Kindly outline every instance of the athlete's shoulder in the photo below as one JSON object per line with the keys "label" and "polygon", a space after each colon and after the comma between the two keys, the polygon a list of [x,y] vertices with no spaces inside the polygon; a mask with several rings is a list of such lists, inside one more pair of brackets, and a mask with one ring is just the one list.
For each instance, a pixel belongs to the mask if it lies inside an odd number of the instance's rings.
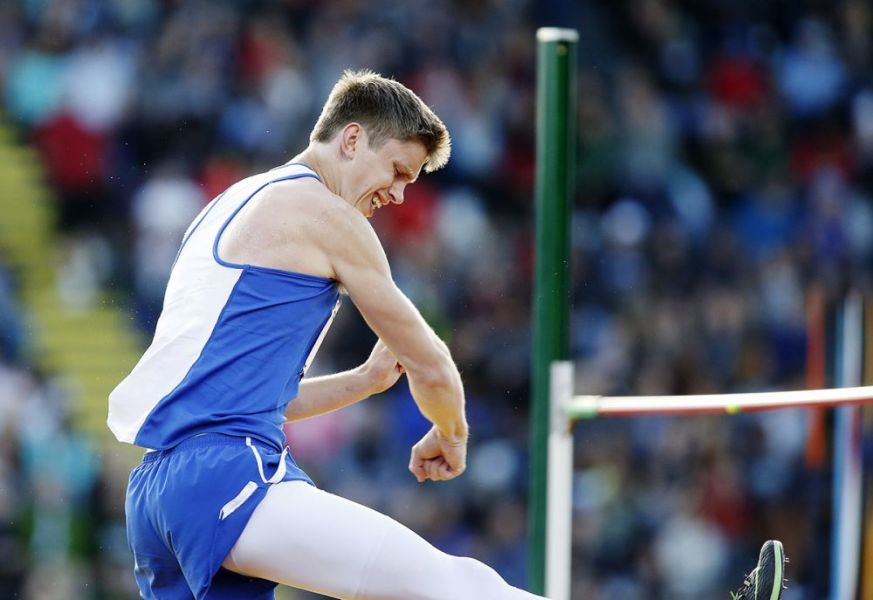
{"label": "athlete's shoulder", "polygon": [[313,212],[336,211],[341,211],[345,208],[352,208],[338,196],[334,194],[318,179],[314,177],[303,177],[294,179],[281,179],[273,182],[261,192],[266,197],[270,198],[272,202],[280,203],[294,208],[299,211],[306,210]]}
{"label": "athlete's shoulder", "polygon": [[312,228],[323,231],[336,239],[348,235],[362,235],[368,238],[375,237],[375,233],[368,219],[341,197],[331,191],[319,180],[312,178],[277,182],[274,187],[273,193],[292,202],[299,216],[307,220]]}
{"label": "athlete's shoulder", "polygon": [[321,200],[328,196],[333,196],[327,188],[320,180],[312,176],[307,176],[290,179],[280,179],[273,181],[270,185],[263,189],[262,194],[272,197],[279,201],[289,202],[294,201],[311,205],[314,201]]}

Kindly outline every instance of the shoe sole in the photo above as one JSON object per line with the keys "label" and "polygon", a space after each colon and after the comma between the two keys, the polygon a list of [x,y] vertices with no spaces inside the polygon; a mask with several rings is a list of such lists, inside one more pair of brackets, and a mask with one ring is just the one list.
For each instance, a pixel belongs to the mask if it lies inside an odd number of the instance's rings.
{"label": "shoe sole", "polygon": [[[783,587],[785,557],[783,547],[780,541],[776,540],[772,540],[764,545],[765,550],[768,544],[772,544],[773,553],[774,569],[773,573],[770,600],[780,600]],[[761,573],[758,567],[755,574],[755,584],[756,598],[759,585],[758,577]],[[765,554],[762,548],[762,557]]]}

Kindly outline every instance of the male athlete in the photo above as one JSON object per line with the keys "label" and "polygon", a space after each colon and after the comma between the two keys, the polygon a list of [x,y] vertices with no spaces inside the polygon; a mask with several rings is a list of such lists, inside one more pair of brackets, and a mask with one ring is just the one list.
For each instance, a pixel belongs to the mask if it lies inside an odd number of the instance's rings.
{"label": "male athlete", "polygon": [[[334,87],[312,132],[309,146],[289,163],[237,183],[211,202],[187,229],[174,265],[153,341],[133,371],[110,395],[108,424],[118,439],[150,449],[130,477],[126,505],[128,539],[135,559],[135,577],[143,599],[271,599],[276,582],[344,599],[377,600],[525,600],[539,597],[508,585],[490,568],[474,560],[444,554],[405,527],[380,513],[317,489],[288,453],[281,424],[335,410],[387,389],[405,372],[415,401],[433,427],[412,449],[409,469],[419,482],[449,480],[464,472],[468,431],[461,378],[448,350],[393,281],[383,249],[367,219],[384,206],[403,203],[405,187],[420,175],[443,167],[450,154],[450,136],[440,119],[407,87],[369,72],[347,72]],[[330,376],[301,379],[338,308],[341,289],[349,295],[379,339],[366,362],[356,369]],[[754,591],[742,600],[772,600],[780,595]],[[761,589],[782,584],[771,576]]]}

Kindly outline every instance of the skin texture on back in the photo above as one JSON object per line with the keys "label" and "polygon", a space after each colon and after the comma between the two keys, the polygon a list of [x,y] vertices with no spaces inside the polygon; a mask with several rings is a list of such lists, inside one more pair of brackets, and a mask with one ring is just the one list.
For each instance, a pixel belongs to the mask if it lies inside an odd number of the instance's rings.
{"label": "skin texture on back", "polygon": [[255,196],[239,213],[224,232],[220,242],[218,252],[222,259],[241,264],[249,264],[329,278],[336,278],[330,260],[323,250],[319,238],[330,234],[327,221],[342,217],[328,215],[329,212],[351,212],[351,208],[340,198],[330,193],[322,183],[310,177],[273,183]]}

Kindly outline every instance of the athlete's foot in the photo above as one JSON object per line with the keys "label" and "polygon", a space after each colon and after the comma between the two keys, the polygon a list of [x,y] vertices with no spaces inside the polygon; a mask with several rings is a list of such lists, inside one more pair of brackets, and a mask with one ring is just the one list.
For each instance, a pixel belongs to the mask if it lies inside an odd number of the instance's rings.
{"label": "athlete's foot", "polygon": [[771,540],[765,543],[761,549],[757,565],[753,571],[746,577],[742,586],[736,593],[731,592],[731,600],[780,600],[784,586],[784,579],[785,565],[787,561],[781,541]]}

